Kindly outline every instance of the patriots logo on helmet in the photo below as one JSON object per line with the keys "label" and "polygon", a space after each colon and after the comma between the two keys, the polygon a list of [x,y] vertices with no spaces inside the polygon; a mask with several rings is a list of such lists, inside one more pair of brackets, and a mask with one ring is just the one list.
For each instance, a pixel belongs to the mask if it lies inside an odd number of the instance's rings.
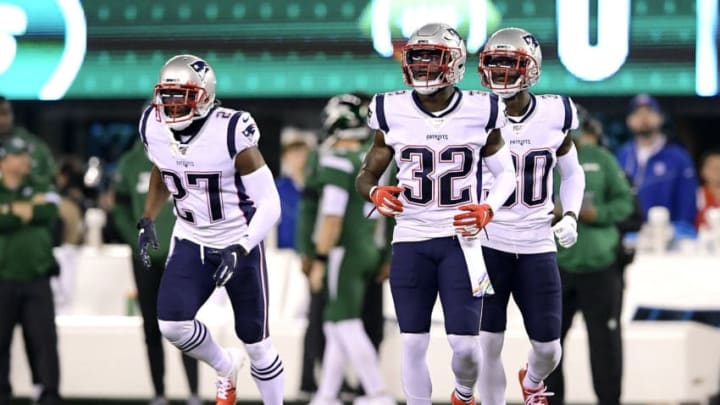
{"label": "patriots logo on helmet", "polygon": [[528,44],[528,46],[532,48],[533,52],[539,45],[539,44],[537,40],[534,36],[534,35],[529,34],[522,37],[524,41]]}
{"label": "patriots logo on helmet", "polygon": [[206,62],[201,60],[198,60],[189,65],[189,66],[198,73],[198,74],[204,81],[206,75],[209,70],[209,66]]}
{"label": "patriots logo on helmet", "polygon": [[447,28],[447,32],[446,33],[443,37],[444,39],[449,41],[452,40],[457,40],[461,38],[460,35],[454,28],[450,27],[451,28]]}

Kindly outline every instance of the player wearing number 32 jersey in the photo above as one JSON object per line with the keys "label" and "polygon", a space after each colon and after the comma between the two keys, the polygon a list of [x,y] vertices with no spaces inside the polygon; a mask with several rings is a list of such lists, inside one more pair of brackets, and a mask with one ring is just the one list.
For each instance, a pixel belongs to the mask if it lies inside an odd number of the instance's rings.
{"label": "player wearing number 32 jersey", "polygon": [[[374,203],[380,214],[395,217],[390,278],[390,285],[402,339],[401,374],[407,405],[431,405],[431,383],[426,359],[432,311],[439,294],[444,316],[446,333],[453,352],[451,367],[455,377],[455,389],[450,396],[453,404],[474,404],[473,391],[477,376],[478,335],[483,296],[491,292],[478,235],[515,188],[515,175],[509,150],[504,144],[499,129],[505,125],[504,105],[496,95],[484,92],[462,91],[452,85],[461,80],[465,69],[466,53],[464,42],[453,28],[444,24],[429,24],[420,28],[411,36],[403,50],[403,71],[406,83],[414,90],[378,94],[372,99],[368,118],[369,126],[376,131],[373,145],[366,156],[356,182],[358,192]],[[497,180],[483,204],[479,202],[479,183],[481,158]],[[398,169],[396,186],[378,186],[378,180],[393,158]]]}
{"label": "player wearing number 32 jersey", "polygon": [[[250,370],[265,404],[279,405],[283,403],[283,365],[269,337],[268,324],[268,289],[263,240],[280,217],[280,201],[272,176],[257,146],[260,133],[250,113],[220,107],[215,99],[216,76],[208,63],[194,55],[179,55],[170,59],[160,71],[160,79],[155,88],[152,105],[145,110],[140,120],[139,132],[153,166],[143,217],[138,225],[140,256],[145,260],[148,247],[170,242],[171,248],[158,292],[157,313],[162,335],[185,353],[206,363],[218,372],[216,405],[235,405],[238,370],[245,357],[239,349],[225,349],[217,344],[204,324],[194,318],[215,288],[225,287],[233,309],[236,335],[243,342],[250,361]],[[173,199],[176,221],[171,241],[158,241],[155,235],[153,220],[171,195]]]}
{"label": "player wearing number 32 jersey", "polygon": [[[548,392],[543,382],[558,364],[561,354],[560,339],[561,325],[561,290],[554,235],[562,249],[572,246],[577,241],[576,222],[584,191],[584,172],[579,163],[569,130],[577,127],[577,115],[574,105],[568,97],[552,95],[536,96],[527,90],[539,80],[542,58],[539,44],[532,34],[517,28],[506,28],[498,31],[489,38],[480,57],[479,69],[483,85],[504,99],[509,123],[500,131],[509,146],[518,176],[516,190],[495,213],[494,221],[487,226],[487,236],[481,235],[484,257],[496,293],[485,300],[480,336],[483,363],[479,381],[480,398],[483,405],[504,405],[506,381],[501,358],[508,301],[511,293],[522,315],[531,346],[527,366],[519,371],[519,381],[526,404],[547,404]],[[558,166],[561,179],[559,198],[565,215],[552,227],[554,207],[552,192],[553,169]],[[485,173],[483,177],[483,188],[492,191],[493,173]]]}

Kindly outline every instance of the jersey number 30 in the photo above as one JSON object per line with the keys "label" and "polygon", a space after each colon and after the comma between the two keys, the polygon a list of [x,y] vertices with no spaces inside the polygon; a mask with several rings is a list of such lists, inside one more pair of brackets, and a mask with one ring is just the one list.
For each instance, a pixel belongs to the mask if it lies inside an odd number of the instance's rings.
{"label": "jersey number 30", "polygon": [[521,156],[513,153],[512,158],[516,171],[519,175],[517,188],[503,205],[506,208],[510,208],[516,205],[518,201],[518,192],[521,196],[520,200],[525,206],[532,207],[544,204],[547,200],[549,192],[548,189],[548,177],[551,171],[550,169],[553,165],[553,155],[551,151],[547,149],[537,149],[528,151]]}

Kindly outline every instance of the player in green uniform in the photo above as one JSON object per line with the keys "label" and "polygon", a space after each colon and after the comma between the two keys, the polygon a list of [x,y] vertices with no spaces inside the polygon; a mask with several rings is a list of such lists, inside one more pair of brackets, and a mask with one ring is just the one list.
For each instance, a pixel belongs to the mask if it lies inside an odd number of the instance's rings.
{"label": "player in green uniform", "polygon": [[324,110],[324,126],[331,136],[319,151],[317,169],[308,185],[318,191],[317,218],[314,230],[314,259],[309,270],[310,287],[314,292],[323,291],[325,298],[324,318],[323,328],[326,340],[321,378],[317,393],[310,404],[317,405],[339,403],[338,397],[346,364],[352,365],[364,389],[365,396],[356,399],[356,405],[370,400],[374,403],[395,403],[386,392],[380,371],[377,353],[364,329],[361,317],[367,282],[376,276],[383,259],[381,250],[375,240],[377,220],[366,218],[372,206],[354,192],[354,182],[367,149],[366,142],[369,132],[365,126],[366,106],[361,98],[352,94],[343,94],[330,99]]}

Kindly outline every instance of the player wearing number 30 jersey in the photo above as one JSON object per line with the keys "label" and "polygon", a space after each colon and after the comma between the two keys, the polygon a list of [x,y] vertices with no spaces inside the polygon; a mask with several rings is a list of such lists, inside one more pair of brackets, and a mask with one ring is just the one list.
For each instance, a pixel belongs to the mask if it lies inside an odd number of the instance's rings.
{"label": "player wearing number 30 jersey", "polygon": [[[501,359],[508,301],[511,293],[520,310],[531,345],[527,366],[519,371],[519,381],[526,404],[547,404],[548,392],[543,381],[557,365],[561,355],[560,341],[561,323],[561,292],[554,234],[562,248],[571,247],[577,239],[576,220],[584,192],[584,174],[568,130],[577,127],[577,114],[570,98],[555,95],[535,96],[527,90],[539,80],[542,58],[539,44],[532,34],[517,28],[506,28],[498,31],[489,38],[480,57],[479,69],[483,85],[504,99],[509,123],[502,130],[503,137],[509,146],[517,172],[517,189],[495,213],[494,221],[487,226],[487,236],[481,235],[484,257],[496,294],[485,299],[480,336],[483,363],[479,381],[480,398],[483,405],[505,405],[505,375]],[[561,220],[551,228],[554,208],[552,192],[553,169],[557,164],[562,180],[559,196],[564,214]],[[492,189],[492,172],[483,176],[484,189]]]}
{"label": "player wearing number 30 jersey", "polygon": [[[403,71],[406,83],[415,90],[376,94],[370,105],[369,126],[376,131],[374,144],[366,156],[356,183],[359,193],[374,203],[381,214],[395,217],[390,279],[391,290],[402,338],[401,372],[407,405],[431,405],[431,383],[426,359],[433,306],[439,294],[445,321],[445,328],[453,354],[451,367],[455,376],[455,389],[450,396],[453,404],[474,404],[473,391],[478,371],[476,338],[479,329],[482,299],[490,290],[478,235],[515,187],[515,176],[508,148],[504,145],[499,129],[505,125],[504,105],[497,96],[486,92],[462,91],[452,85],[461,80],[465,69],[466,53],[464,42],[453,28],[444,24],[429,24],[417,29],[403,49]],[[484,203],[480,204],[478,180],[481,156],[497,180]],[[397,186],[377,186],[378,180],[393,158],[398,168]]]}

